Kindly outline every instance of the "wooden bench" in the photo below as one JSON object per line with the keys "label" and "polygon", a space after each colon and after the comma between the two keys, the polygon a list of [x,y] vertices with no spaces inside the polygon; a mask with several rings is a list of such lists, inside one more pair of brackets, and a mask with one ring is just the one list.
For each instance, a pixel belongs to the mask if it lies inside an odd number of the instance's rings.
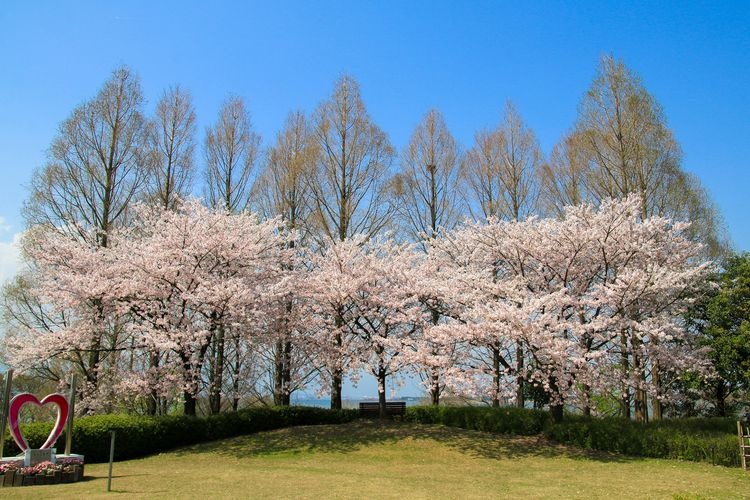
{"label": "wooden bench", "polygon": [[[378,402],[359,402],[359,410],[360,416],[370,418],[379,418],[380,414],[380,407]],[[401,416],[405,415],[406,403],[402,401],[396,401],[394,402],[386,402],[386,413],[388,417]]]}

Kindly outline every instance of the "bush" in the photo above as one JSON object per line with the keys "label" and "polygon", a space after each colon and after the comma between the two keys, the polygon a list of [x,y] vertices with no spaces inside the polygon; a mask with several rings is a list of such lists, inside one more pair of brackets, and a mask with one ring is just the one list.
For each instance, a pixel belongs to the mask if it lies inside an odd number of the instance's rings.
{"label": "bush", "polygon": [[645,424],[617,418],[598,419],[575,416],[567,416],[563,422],[548,426],[545,433],[551,440],[590,449],[643,457],[679,459],[712,463],[716,465],[739,466],[739,451],[737,437],[732,431],[734,423],[729,419],[689,419],[656,421]]}
{"label": "bush", "polygon": [[549,419],[549,413],[545,411],[507,407],[498,408],[478,407],[445,407],[424,406],[420,407],[408,407],[406,411],[405,420],[418,423],[433,424],[439,424],[467,429],[515,435],[534,435],[542,432]]}
{"label": "bush", "polygon": [[707,462],[718,465],[739,466],[739,456],[735,422],[730,419],[716,418],[698,418],[656,421],[646,424],[615,418],[598,419],[572,415],[567,415],[562,423],[552,422],[547,411],[514,408],[460,407],[408,407],[405,419],[412,422],[428,424],[440,424],[468,429],[515,435],[532,435],[544,432],[549,438],[557,442],[594,450],[620,453],[626,455],[643,457],[668,458]]}
{"label": "bush", "polygon": [[[123,460],[160,452],[182,446],[274,429],[298,425],[338,424],[351,421],[358,415],[356,410],[331,410],[307,407],[284,407],[268,408],[258,407],[201,418],[182,416],[170,416],[156,417],[132,415],[99,415],[80,418],[74,421],[72,451],[84,455],[87,463],[103,462],[109,459],[110,430],[116,430],[115,460]],[[34,423],[21,426],[23,434],[32,449],[42,444],[51,430],[52,423]],[[11,456],[19,451],[7,432],[3,456]],[[57,443],[58,453],[64,448],[64,432]]]}

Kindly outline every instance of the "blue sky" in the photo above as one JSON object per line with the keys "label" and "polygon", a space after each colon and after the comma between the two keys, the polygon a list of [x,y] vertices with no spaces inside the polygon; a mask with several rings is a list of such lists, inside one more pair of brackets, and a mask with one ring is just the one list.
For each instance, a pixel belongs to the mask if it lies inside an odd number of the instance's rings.
{"label": "blue sky", "polygon": [[213,121],[222,100],[230,93],[245,97],[257,130],[268,145],[291,109],[310,111],[329,94],[336,77],[345,71],[359,79],[369,112],[400,150],[424,113],[432,107],[440,107],[457,139],[468,147],[476,130],[497,124],[506,99],[513,100],[538,137],[546,154],[573,123],[580,98],[592,80],[599,57],[611,52],[636,71],[660,103],[684,151],[684,168],[698,175],[720,207],[736,249],[750,250],[747,198],[750,185],[750,55],[750,2],[579,2],[573,7],[570,2],[344,2],[165,2],[3,1],[0,11],[0,281],[8,277],[18,264],[11,241],[23,227],[20,210],[33,169],[44,164],[45,152],[59,124],[77,104],[93,96],[114,67],[125,63],[140,75],[150,111],[164,88],[176,82],[192,92],[198,115],[200,140],[207,125]]}

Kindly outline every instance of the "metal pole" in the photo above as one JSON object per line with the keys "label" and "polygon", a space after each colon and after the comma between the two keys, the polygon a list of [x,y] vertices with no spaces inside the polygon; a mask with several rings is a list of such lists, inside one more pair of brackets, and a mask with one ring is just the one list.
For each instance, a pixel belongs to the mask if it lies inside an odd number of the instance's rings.
{"label": "metal pole", "polygon": [[0,416],[0,458],[3,454],[5,435],[5,430],[7,423],[9,404],[13,374],[13,369],[6,370],[5,379],[5,386],[2,407],[2,413]]}
{"label": "metal pole", "polygon": [[66,425],[65,455],[71,455],[72,435],[72,426],[75,410],[76,382],[76,375],[75,373],[70,376],[70,384],[68,400],[69,411],[68,413]]}
{"label": "metal pole", "polygon": [[114,456],[115,438],[116,431],[112,430],[111,432],[110,430],[111,436],[109,462],[108,478],[107,487],[107,492],[111,492],[112,472],[113,460]]}

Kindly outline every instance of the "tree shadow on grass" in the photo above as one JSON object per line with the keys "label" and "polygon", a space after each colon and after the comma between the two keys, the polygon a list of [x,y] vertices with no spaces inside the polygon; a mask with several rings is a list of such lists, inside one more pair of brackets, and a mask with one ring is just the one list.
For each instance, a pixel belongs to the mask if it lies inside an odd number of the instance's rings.
{"label": "tree shadow on grass", "polygon": [[192,446],[175,452],[178,456],[208,453],[241,458],[249,458],[275,454],[296,455],[320,452],[327,453],[349,453],[375,444],[391,444],[405,440],[431,440],[473,457],[498,460],[528,457],[551,458],[562,458],[625,463],[635,459],[614,454],[587,450],[556,444],[541,436],[509,436],[435,425],[424,425],[400,422],[359,420],[348,424],[294,427]]}

